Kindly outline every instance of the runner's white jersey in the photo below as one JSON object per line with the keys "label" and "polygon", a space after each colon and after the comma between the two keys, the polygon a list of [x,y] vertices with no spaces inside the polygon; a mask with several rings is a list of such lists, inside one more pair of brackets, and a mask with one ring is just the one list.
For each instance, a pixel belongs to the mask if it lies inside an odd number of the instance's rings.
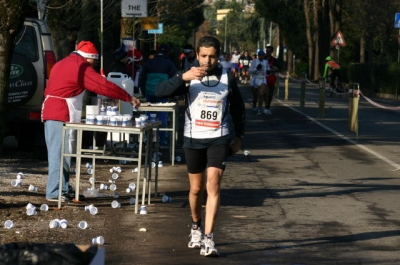
{"label": "runner's white jersey", "polygon": [[229,92],[228,81],[228,73],[223,68],[222,75],[219,81],[216,76],[205,76],[202,81],[196,80],[191,80],[187,98],[188,109],[185,113],[185,119],[184,136],[196,139],[207,139],[220,137],[229,134],[228,117],[230,115],[223,115],[227,112],[228,102],[227,97]]}

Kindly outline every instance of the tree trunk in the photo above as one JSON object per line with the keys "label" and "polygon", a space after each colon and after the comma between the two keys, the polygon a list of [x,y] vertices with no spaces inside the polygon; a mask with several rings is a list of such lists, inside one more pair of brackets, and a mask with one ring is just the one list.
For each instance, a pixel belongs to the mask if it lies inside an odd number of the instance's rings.
{"label": "tree trunk", "polygon": [[365,34],[362,34],[360,37],[360,63],[365,63],[365,51],[366,47]]}
{"label": "tree trunk", "polygon": [[22,28],[25,16],[29,6],[29,0],[10,0],[8,1],[0,1],[0,77],[0,157],[2,153],[5,129],[5,119],[7,108],[7,103],[9,84],[10,70],[14,48],[14,41],[15,37]]}
{"label": "tree trunk", "polygon": [[308,0],[303,0],[304,13],[305,17],[306,27],[306,31],[308,50],[308,76],[310,76],[312,71],[313,53],[313,41],[311,33],[311,26],[309,10],[309,4]]}

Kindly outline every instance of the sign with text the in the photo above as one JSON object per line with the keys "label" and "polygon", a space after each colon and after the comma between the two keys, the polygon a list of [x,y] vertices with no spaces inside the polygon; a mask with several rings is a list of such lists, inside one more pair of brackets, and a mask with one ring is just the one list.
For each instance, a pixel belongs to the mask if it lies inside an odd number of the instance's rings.
{"label": "sign with text the", "polygon": [[131,17],[147,17],[147,0],[122,0],[121,5],[121,16],[126,18]]}

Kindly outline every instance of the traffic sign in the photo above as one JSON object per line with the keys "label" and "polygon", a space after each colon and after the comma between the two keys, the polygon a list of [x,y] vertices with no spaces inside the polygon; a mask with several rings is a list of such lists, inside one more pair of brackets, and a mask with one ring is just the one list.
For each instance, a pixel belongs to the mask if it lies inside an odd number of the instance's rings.
{"label": "traffic sign", "polygon": [[340,32],[342,31],[338,31],[337,33],[331,42],[331,45],[336,46],[345,46],[347,45],[342,33]]}
{"label": "traffic sign", "polygon": [[158,29],[148,30],[148,33],[151,34],[163,34],[163,23],[158,23]]}
{"label": "traffic sign", "polygon": [[395,13],[394,26],[396,28],[400,28],[400,13]]}
{"label": "traffic sign", "polygon": [[147,0],[122,0],[121,5],[121,16],[126,18],[129,17],[147,17]]}

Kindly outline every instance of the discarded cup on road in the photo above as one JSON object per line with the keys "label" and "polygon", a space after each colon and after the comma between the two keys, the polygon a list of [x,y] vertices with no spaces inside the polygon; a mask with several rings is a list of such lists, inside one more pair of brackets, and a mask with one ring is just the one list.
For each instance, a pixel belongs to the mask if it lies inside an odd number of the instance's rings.
{"label": "discarded cup on road", "polygon": [[113,200],[111,204],[112,208],[116,209],[114,208],[120,208],[121,206],[121,205],[118,201],[114,200],[114,202]]}
{"label": "discarded cup on road", "polygon": [[35,209],[36,208],[33,204],[29,203],[26,205],[26,209],[30,209],[31,208]]}
{"label": "discarded cup on road", "polygon": [[13,221],[9,220],[6,220],[4,223],[4,227],[7,229],[11,229],[14,225]]}
{"label": "discarded cup on road", "polygon": [[116,180],[117,178],[118,180],[119,175],[117,173],[113,173],[112,175],[112,179]]}
{"label": "discarded cup on road", "polygon": [[111,180],[111,178],[108,182],[112,184],[115,184],[115,180]]}
{"label": "discarded cup on road", "polygon": [[155,162],[151,162],[151,167],[154,168],[155,168],[156,165]]}
{"label": "discarded cup on road", "polygon": [[58,228],[60,225],[60,223],[58,219],[53,219],[55,220],[51,220],[49,224],[49,226],[51,229],[56,228]]}
{"label": "discarded cup on road", "polygon": [[130,183],[127,189],[126,190],[127,193],[129,193],[134,191],[136,187],[135,183]]}
{"label": "discarded cup on road", "polygon": [[147,214],[147,207],[143,205],[144,206],[141,206],[140,210],[140,214]]}
{"label": "discarded cup on road", "polygon": [[60,224],[59,222],[61,228],[66,229],[68,225],[68,223],[66,219],[64,219],[60,220]]}
{"label": "discarded cup on road", "polygon": [[159,160],[158,167],[163,167],[163,163],[164,162],[160,161]]}
{"label": "discarded cup on road", "polygon": [[98,208],[94,206],[90,208],[89,211],[91,215],[96,215],[98,212]]}
{"label": "discarded cup on road", "polygon": [[16,177],[18,179],[24,179],[25,177],[24,173],[20,172],[19,172]]}
{"label": "discarded cup on road", "polygon": [[22,185],[21,180],[22,179],[15,179],[11,181],[11,186],[14,187],[20,187]]}
{"label": "discarded cup on road", "polygon": [[183,159],[179,156],[176,156],[175,160],[177,161],[175,162],[181,162],[182,160]]}
{"label": "discarded cup on road", "polygon": [[105,240],[104,241],[104,237],[103,236],[99,236],[97,237],[92,239],[92,244],[103,245]]}
{"label": "discarded cup on road", "polygon": [[82,229],[86,229],[88,226],[87,222],[85,221],[80,221],[78,224],[78,228]]}
{"label": "discarded cup on road", "polygon": [[134,202],[136,201],[134,197],[131,197],[130,199],[130,203],[131,205],[136,203]]}
{"label": "discarded cup on road", "polygon": [[107,190],[108,188],[108,186],[104,184],[100,184],[100,190]]}
{"label": "discarded cup on road", "polygon": [[246,155],[247,157],[250,153],[250,151],[246,150],[244,152],[245,157]]}
{"label": "discarded cup on road", "polygon": [[37,215],[36,208],[29,208],[26,210],[26,214],[29,216]]}
{"label": "discarded cup on road", "polygon": [[95,180],[95,178],[94,177],[90,177],[89,180],[90,184],[94,184]]}
{"label": "discarded cup on road", "polygon": [[86,168],[92,168],[92,163],[91,165],[88,161],[86,164]]}
{"label": "discarded cup on road", "polygon": [[111,187],[109,187],[111,191],[115,191],[117,188],[115,184],[114,183],[109,186]]}
{"label": "discarded cup on road", "polygon": [[134,173],[138,172],[138,168],[137,167],[133,169],[132,172]]}
{"label": "discarded cup on road", "polygon": [[88,168],[87,173],[91,175],[92,173],[93,175],[93,169],[92,168]]}
{"label": "discarded cup on road", "polygon": [[42,204],[40,207],[40,211],[48,211],[49,210],[49,206],[46,204]]}
{"label": "discarded cup on road", "polygon": [[164,194],[162,198],[162,202],[171,202],[172,200],[172,198]]}
{"label": "discarded cup on road", "polygon": [[38,191],[38,187],[35,186],[31,184],[30,186],[29,184],[28,190],[31,191],[37,192]]}

